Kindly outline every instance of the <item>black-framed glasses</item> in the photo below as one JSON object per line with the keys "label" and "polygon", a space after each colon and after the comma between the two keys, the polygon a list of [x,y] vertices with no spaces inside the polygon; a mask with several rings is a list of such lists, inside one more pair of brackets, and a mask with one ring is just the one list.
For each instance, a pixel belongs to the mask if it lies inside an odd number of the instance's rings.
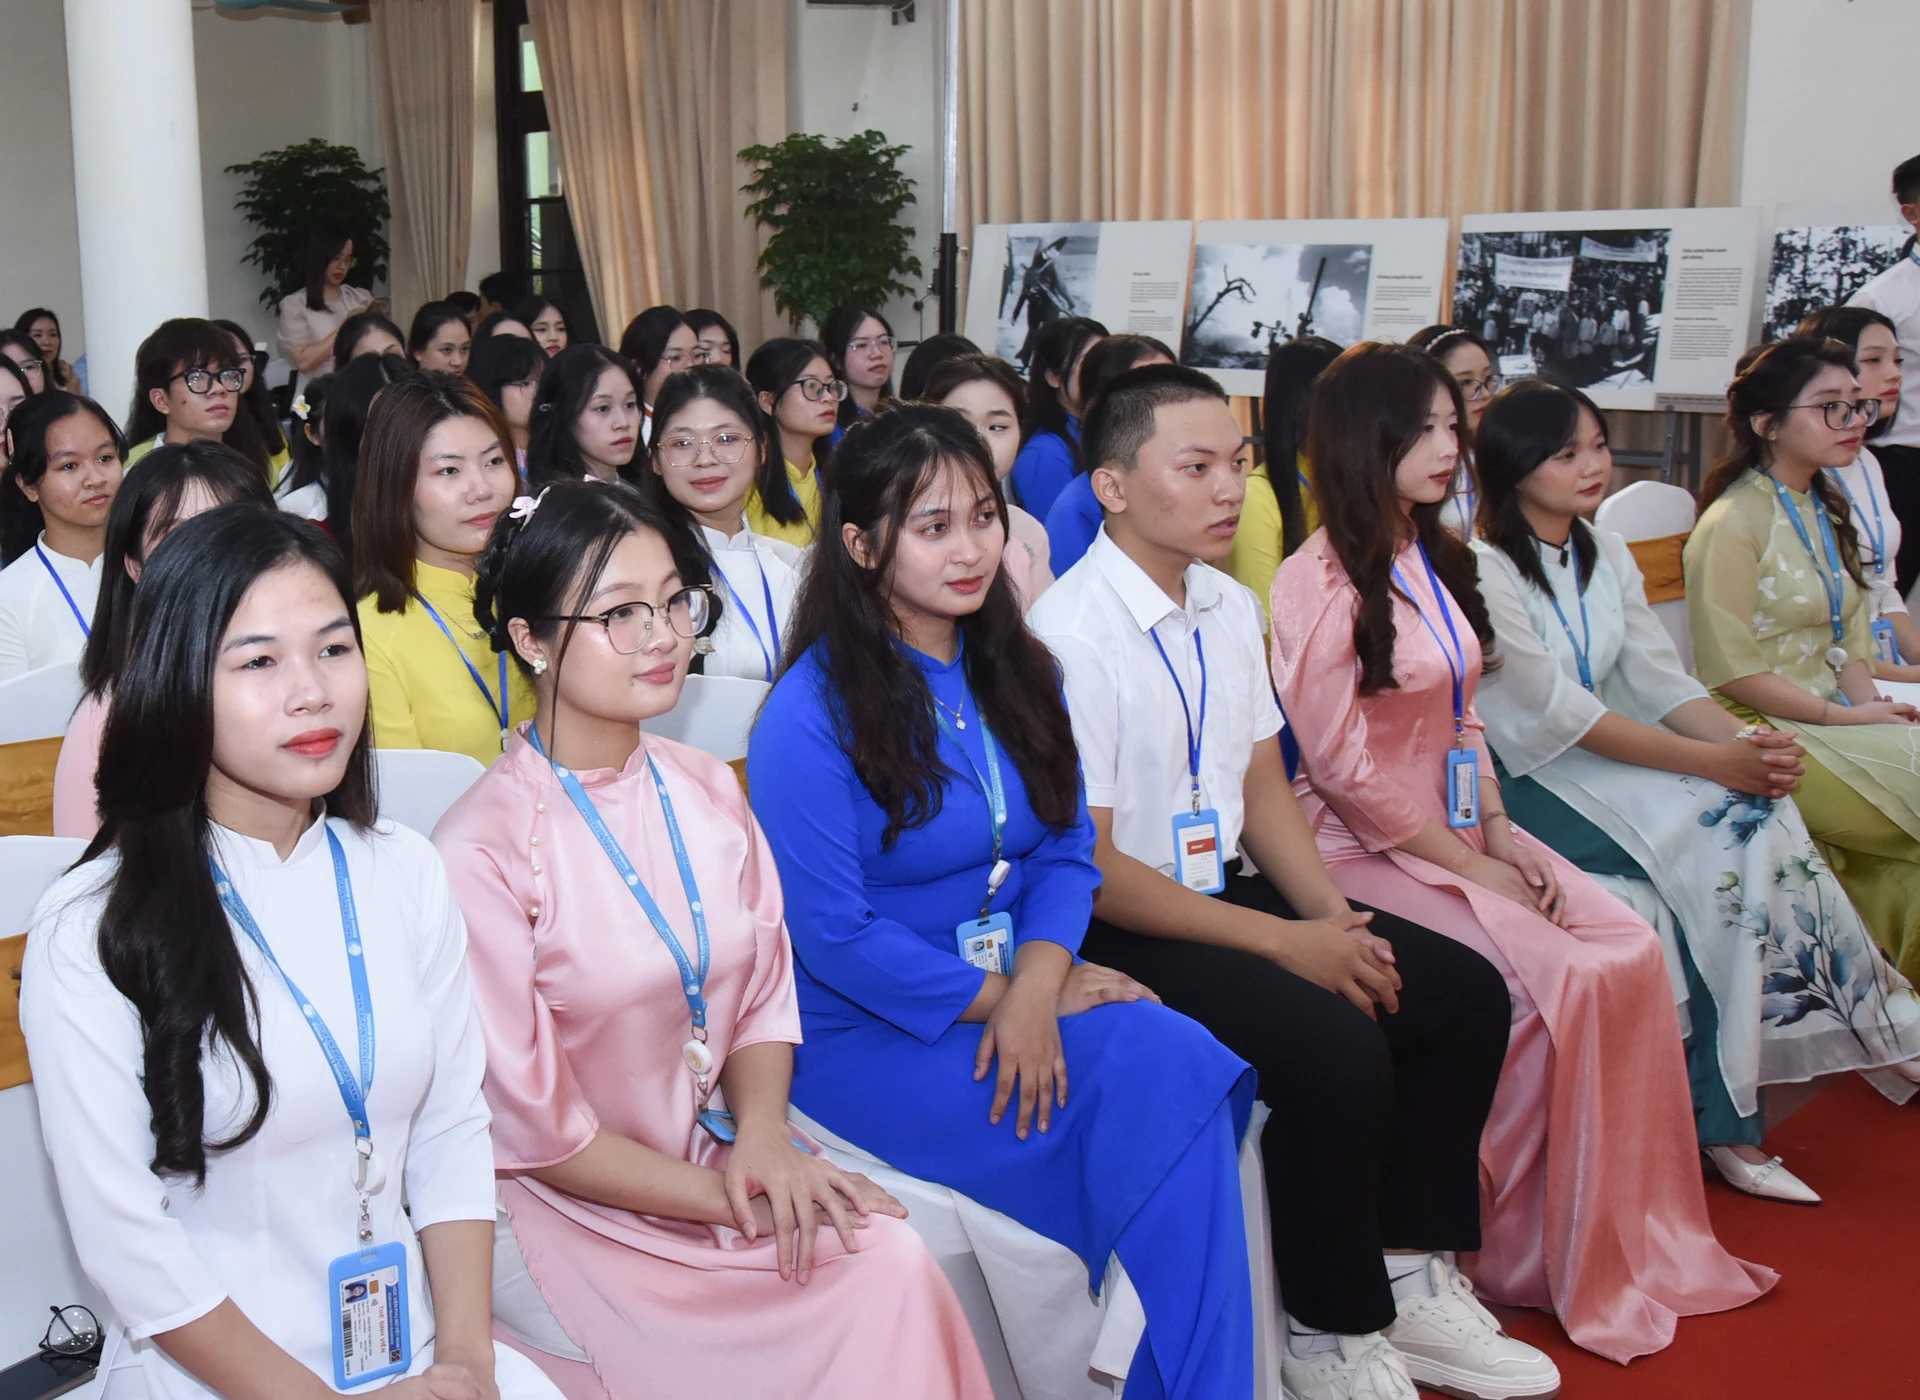
{"label": "black-framed glasses", "polygon": [[1789,404],[1789,409],[1810,408],[1822,410],[1826,426],[1831,430],[1839,431],[1848,428],[1857,420],[1864,426],[1873,426],[1880,414],[1883,405],[1878,398],[1868,398],[1852,402],[1835,400],[1818,403]]}
{"label": "black-framed glasses", "polygon": [[46,1355],[74,1357],[97,1353],[102,1341],[102,1329],[96,1316],[84,1305],[49,1306],[52,1317],[40,1343],[40,1352]]}
{"label": "black-framed glasses", "polygon": [[239,368],[225,368],[214,372],[203,368],[193,368],[169,377],[168,383],[178,380],[183,380],[188,391],[196,395],[209,394],[216,382],[223,388],[234,393],[240,392],[245,384],[245,371]]}
{"label": "black-framed glasses", "polygon": [[671,631],[684,638],[695,638],[704,631],[711,616],[711,599],[707,588],[689,585],[675,593],[660,608],[642,601],[623,604],[597,614],[583,615],[557,615],[531,620],[545,622],[569,622],[579,624],[598,624],[605,630],[610,645],[618,654],[629,655],[639,652],[652,637],[656,615],[664,611]]}
{"label": "black-framed glasses", "polygon": [[730,430],[723,430],[708,438],[696,438],[688,434],[675,434],[656,445],[663,465],[675,468],[689,468],[697,462],[702,448],[709,448],[716,462],[725,465],[733,465],[740,462],[754,439],[751,434]]}
{"label": "black-framed glasses", "polygon": [[812,376],[807,376],[789,383],[788,388],[798,387],[805,399],[816,402],[827,401],[840,402],[845,400],[849,391],[848,385],[841,379],[822,380]]}
{"label": "black-framed glasses", "polygon": [[1468,378],[1457,381],[1464,398],[1469,402],[1476,402],[1490,397],[1503,387],[1503,378],[1497,374],[1492,374],[1483,379]]}

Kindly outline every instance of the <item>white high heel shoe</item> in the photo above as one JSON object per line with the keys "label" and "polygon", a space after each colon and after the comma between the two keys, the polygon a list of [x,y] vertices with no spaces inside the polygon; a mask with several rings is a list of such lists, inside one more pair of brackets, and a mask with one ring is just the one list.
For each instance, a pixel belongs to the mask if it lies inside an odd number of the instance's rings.
{"label": "white high heel shoe", "polygon": [[1784,1166],[1778,1155],[1762,1163],[1749,1162],[1727,1145],[1713,1145],[1702,1149],[1702,1154],[1728,1185],[1746,1194],[1798,1204],[1816,1205],[1821,1203],[1821,1197]]}

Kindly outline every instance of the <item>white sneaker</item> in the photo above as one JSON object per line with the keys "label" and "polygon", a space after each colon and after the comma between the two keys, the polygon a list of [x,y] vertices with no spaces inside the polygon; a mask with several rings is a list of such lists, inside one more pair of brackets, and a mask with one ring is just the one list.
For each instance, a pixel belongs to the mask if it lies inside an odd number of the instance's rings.
{"label": "white sneaker", "polygon": [[1282,1400],[1421,1400],[1404,1360],[1381,1333],[1337,1337],[1337,1349],[1306,1358],[1297,1357],[1283,1340]]}
{"label": "white sneaker", "polygon": [[1386,1334],[1405,1359],[1408,1372],[1419,1385],[1467,1400],[1548,1400],[1558,1394],[1561,1381],[1556,1365],[1544,1352],[1505,1335],[1496,1319],[1479,1303],[1468,1280],[1436,1254],[1427,1265],[1431,1295],[1398,1303],[1396,1321]]}

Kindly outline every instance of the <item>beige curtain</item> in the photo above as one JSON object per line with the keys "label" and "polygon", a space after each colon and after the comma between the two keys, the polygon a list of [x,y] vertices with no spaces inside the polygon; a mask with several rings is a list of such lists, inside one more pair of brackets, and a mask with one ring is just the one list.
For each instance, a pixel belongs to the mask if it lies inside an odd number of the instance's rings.
{"label": "beige curtain", "polygon": [[529,6],[567,197],[601,328],[611,342],[631,318],[649,305],[707,306],[728,315],[749,347],[782,327],[754,266],[763,244],[737,189],[750,177],[733,156],[741,147],[785,136],[786,15],[783,0],[530,0]]}
{"label": "beige curtain", "polygon": [[480,0],[380,0],[372,7],[374,78],[380,114],[391,215],[391,281],[396,318],[403,327],[418,306],[464,286],[472,219],[476,68]]}
{"label": "beige curtain", "polygon": [[963,0],[960,64],[960,229],[981,221],[1449,216],[1472,212],[1715,205],[1730,197],[1733,50],[1738,0]]}

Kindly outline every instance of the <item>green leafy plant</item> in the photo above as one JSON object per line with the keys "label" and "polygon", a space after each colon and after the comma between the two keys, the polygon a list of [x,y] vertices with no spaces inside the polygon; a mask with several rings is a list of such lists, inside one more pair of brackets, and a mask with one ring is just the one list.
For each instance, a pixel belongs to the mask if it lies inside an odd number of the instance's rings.
{"label": "green leafy plant", "polygon": [[921,274],[921,262],[909,252],[912,229],[898,218],[914,201],[913,180],[899,172],[897,161],[908,147],[888,145],[882,132],[869,130],[836,142],[804,132],[790,135],[777,144],[749,146],[738,155],[757,175],[742,191],[757,196],[746,212],[771,235],[758,263],[761,285],[774,291],[776,307],[798,327],[804,317],[819,325],[837,305],[876,305],[915,289],[902,278]]}
{"label": "green leafy plant", "polygon": [[252,161],[226,167],[226,172],[245,177],[237,205],[257,231],[244,260],[260,269],[268,284],[260,295],[261,304],[271,312],[286,292],[305,285],[303,255],[308,238],[316,227],[337,227],[352,239],[357,263],[348,281],[366,288],[386,276],[389,245],[383,233],[390,213],[381,170],[367,170],[357,150],[316,138],[264,154]]}

